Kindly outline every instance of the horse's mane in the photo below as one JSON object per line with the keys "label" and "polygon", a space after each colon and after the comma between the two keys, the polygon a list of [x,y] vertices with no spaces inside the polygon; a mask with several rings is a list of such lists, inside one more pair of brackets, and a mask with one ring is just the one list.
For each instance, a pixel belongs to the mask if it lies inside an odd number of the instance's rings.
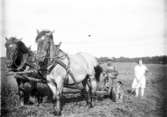
{"label": "horse's mane", "polygon": [[23,62],[23,56],[26,54],[28,54],[28,56],[31,56],[33,52],[30,50],[31,49],[25,46],[27,45],[23,44],[25,43],[15,37],[11,37],[7,40],[6,45],[11,44],[15,44],[16,46],[15,50],[12,51],[14,52],[10,51],[13,53],[16,53],[14,54],[13,54],[13,58],[16,58],[12,60],[15,60],[12,66],[13,68],[17,68],[21,63],[22,60]]}
{"label": "horse's mane", "polygon": [[[42,30],[44,31],[40,31],[37,36],[36,39],[36,43],[40,37],[41,38],[43,35],[47,35],[45,34],[52,32],[48,30]],[[51,33],[50,37],[53,41],[53,35]]]}
{"label": "horse's mane", "polygon": [[18,41],[17,43],[18,49],[19,52],[20,50],[23,54],[27,53],[30,53],[29,47],[28,49],[22,41]]}
{"label": "horse's mane", "polygon": [[[9,43],[15,43],[17,45],[17,49],[19,49],[16,51],[20,51],[24,54],[25,53],[29,53],[30,49],[29,51],[29,47],[28,49],[23,42],[15,37],[11,37],[9,40]],[[7,43],[8,43],[8,42],[7,41]]]}

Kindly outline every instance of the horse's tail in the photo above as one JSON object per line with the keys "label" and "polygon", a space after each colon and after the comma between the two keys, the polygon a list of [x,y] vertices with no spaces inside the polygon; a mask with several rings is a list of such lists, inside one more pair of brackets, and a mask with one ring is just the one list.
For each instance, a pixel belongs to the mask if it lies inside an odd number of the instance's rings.
{"label": "horse's tail", "polygon": [[102,67],[99,65],[98,65],[94,67],[95,71],[95,75],[96,81],[98,81],[99,83],[100,79],[100,75],[103,71]]}

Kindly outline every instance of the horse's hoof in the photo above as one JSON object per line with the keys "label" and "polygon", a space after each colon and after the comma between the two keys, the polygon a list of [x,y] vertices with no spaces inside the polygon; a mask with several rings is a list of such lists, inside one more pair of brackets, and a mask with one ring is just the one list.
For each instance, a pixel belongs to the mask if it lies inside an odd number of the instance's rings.
{"label": "horse's hoof", "polygon": [[56,112],[53,112],[55,116],[60,116],[61,114],[60,110],[59,112],[55,111]]}
{"label": "horse's hoof", "polygon": [[24,105],[24,103],[22,102],[20,102],[20,107],[23,107]]}

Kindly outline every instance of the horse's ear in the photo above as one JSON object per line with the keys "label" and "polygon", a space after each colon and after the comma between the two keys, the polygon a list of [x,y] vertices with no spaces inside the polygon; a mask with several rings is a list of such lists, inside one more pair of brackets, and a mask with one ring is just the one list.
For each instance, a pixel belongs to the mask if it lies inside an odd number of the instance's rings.
{"label": "horse's ear", "polygon": [[48,36],[52,35],[52,31],[51,31],[47,33]]}
{"label": "horse's ear", "polygon": [[22,38],[21,38],[19,39],[18,40],[18,41],[22,41]]}
{"label": "horse's ear", "polygon": [[41,33],[40,32],[37,28],[37,34]]}
{"label": "horse's ear", "polygon": [[58,42],[60,43],[56,45],[55,44],[56,48],[60,48],[60,47],[62,43],[63,42]]}
{"label": "horse's ear", "polygon": [[62,43],[63,42],[59,42],[58,47],[60,47]]}
{"label": "horse's ear", "polygon": [[29,46],[28,49],[31,50],[31,46]]}
{"label": "horse's ear", "polygon": [[9,38],[5,37],[5,40],[8,41],[8,39]]}

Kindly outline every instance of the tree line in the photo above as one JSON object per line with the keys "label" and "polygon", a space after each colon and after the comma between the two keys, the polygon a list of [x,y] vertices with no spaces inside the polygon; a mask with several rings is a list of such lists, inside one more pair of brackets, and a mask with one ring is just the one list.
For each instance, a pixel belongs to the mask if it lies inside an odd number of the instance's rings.
{"label": "tree line", "polygon": [[149,64],[167,64],[167,56],[165,55],[163,56],[159,56],[145,57],[136,57],[132,58],[124,57],[117,57],[119,58],[113,57],[111,58],[107,57],[103,57],[97,58],[100,63],[107,62],[136,62],[140,59],[142,59],[144,63]]}

